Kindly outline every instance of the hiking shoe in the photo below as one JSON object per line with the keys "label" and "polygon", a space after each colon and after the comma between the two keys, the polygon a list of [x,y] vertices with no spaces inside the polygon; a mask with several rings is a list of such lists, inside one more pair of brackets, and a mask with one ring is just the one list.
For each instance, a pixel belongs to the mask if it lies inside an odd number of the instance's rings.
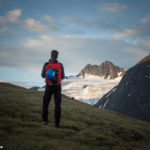
{"label": "hiking shoe", "polygon": [[48,124],[48,122],[42,122],[42,125],[47,126]]}
{"label": "hiking shoe", "polygon": [[60,125],[59,124],[55,124],[56,129],[57,128],[60,128]]}

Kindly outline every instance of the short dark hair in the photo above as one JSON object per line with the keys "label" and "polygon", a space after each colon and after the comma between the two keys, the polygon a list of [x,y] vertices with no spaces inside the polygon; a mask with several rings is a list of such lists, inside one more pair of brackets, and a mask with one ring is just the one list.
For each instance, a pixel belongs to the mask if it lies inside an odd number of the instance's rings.
{"label": "short dark hair", "polygon": [[52,59],[56,60],[58,58],[58,54],[59,54],[57,50],[52,50],[51,53],[51,59]]}

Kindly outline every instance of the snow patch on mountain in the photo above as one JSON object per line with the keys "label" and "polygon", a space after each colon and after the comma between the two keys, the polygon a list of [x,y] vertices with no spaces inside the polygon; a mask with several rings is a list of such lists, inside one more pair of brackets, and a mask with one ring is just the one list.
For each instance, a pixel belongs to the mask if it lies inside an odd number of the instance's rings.
{"label": "snow patch on mountain", "polygon": [[122,77],[119,77],[115,79],[112,80],[104,79],[100,77],[86,74],[86,78],[77,78],[77,77],[70,79],[64,79],[62,82],[62,93],[67,96],[83,102],[93,105],[103,96],[113,88],[120,82],[121,78]]}
{"label": "snow patch on mountain", "polygon": [[117,76],[118,76],[118,77],[114,79],[110,79],[110,74],[106,79],[105,76],[100,77],[100,76],[93,75],[86,73],[85,72],[84,77],[80,75],[81,76],[77,76],[80,78],[85,79],[100,80],[104,79],[107,80],[116,80],[117,78],[117,80],[121,78],[122,78],[122,74],[121,76],[122,72],[119,72]]}

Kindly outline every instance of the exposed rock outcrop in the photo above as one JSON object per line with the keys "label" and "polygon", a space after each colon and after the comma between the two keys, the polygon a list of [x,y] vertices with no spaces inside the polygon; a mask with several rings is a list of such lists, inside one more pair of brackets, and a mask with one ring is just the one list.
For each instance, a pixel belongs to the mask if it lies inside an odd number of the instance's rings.
{"label": "exposed rock outcrop", "polygon": [[105,79],[114,79],[120,76],[123,76],[125,74],[125,70],[124,69],[114,65],[113,63],[109,61],[106,61],[100,65],[93,65],[89,64],[84,67],[78,75],[80,77],[85,78],[86,73],[87,74],[96,76],[103,77]]}

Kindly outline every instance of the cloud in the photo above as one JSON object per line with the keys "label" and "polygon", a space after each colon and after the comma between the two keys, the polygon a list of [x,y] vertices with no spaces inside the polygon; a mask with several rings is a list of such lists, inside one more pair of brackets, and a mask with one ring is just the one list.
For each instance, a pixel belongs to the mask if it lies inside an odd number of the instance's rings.
{"label": "cloud", "polygon": [[125,31],[116,33],[111,37],[115,39],[119,39],[128,38],[134,36],[136,34],[136,30],[132,29],[127,29],[129,28],[125,29],[123,30]]}
{"label": "cloud", "polygon": [[145,48],[146,49],[150,51],[150,40],[148,39],[140,39],[141,46],[142,44]]}
{"label": "cloud", "polygon": [[0,33],[3,33],[7,31],[8,29],[8,27],[6,26],[0,26]]}
{"label": "cloud", "polygon": [[18,26],[16,25],[19,21],[19,17],[20,17],[22,13],[21,9],[13,9],[15,10],[8,11],[5,16],[0,16],[0,42],[4,41],[5,37],[6,38],[12,39],[12,37],[16,37],[17,33],[16,29],[11,27],[11,25],[13,25]]}
{"label": "cloud", "polygon": [[0,16],[0,25],[5,25],[9,23],[13,23],[17,22],[19,17],[20,17],[22,13],[21,9],[17,9],[9,11],[8,11],[6,15],[4,16]]}
{"label": "cloud", "polygon": [[127,38],[138,39],[145,38],[143,39],[148,38],[149,38],[150,34],[150,28],[149,27],[135,26],[137,27],[130,28],[126,28],[122,31],[116,33],[112,35],[112,38],[115,39],[123,39]]}
{"label": "cloud", "polygon": [[[80,31],[81,33],[85,33],[87,30],[89,33],[89,29],[90,27],[91,31],[94,31],[92,30],[97,28],[98,29],[113,31],[119,31],[121,30],[120,25],[121,24],[116,24],[116,21],[115,23],[107,21],[103,21],[102,19],[86,18],[80,17],[74,17],[70,18],[68,17],[64,17],[62,23],[63,21],[62,26],[63,26],[69,30],[69,29],[76,30],[78,29],[79,31],[79,25],[80,27],[83,31],[82,32]],[[87,29],[88,27],[88,31]]]}
{"label": "cloud", "polygon": [[[13,44],[7,45],[0,45],[0,68],[5,68],[9,69],[16,68],[36,71],[40,72],[44,62],[49,60],[50,52],[53,49],[58,49],[59,53],[59,59],[64,65],[66,73],[78,73],[85,65],[89,63],[94,64],[99,64],[106,60],[110,60],[117,65],[128,68],[136,63],[147,54],[150,52],[147,48],[147,44],[142,44],[139,46],[127,43],[125,41],[119,40],[110,39],[108,40],[97,37],[95,38],[68,37],[55,37],[43,35],[37,38],[25,39],[22,43],[21,40],[17,46]],[[148,44],[148,40],[146,43]]]}
{"label": "cloud", "polygon": [[7,13],[6,17],[9,22],[16,22],[19,17],[21,16],[22,12],[20,9],[14,9],[16,10],[12,10]]}
{"label": "cloud", "polygon": [[50,26],[44,24],[39,21],[32,18],[28,18],[28,19],[20,21],[19,23],[21,27],[22,27],[26,30],[32,32],[58,32],[59,30],[57,28]]}
{"label": "cloud", "polygon": [[0,25],[5,25],[7,21],[5,17],[4,16],[0,16]]}
{"label": "cloud", "polygon": [[140,23],[150,23],[150,13],[148,13],[146,17],[142,18],[140,21]]}
{"label": "cloud", "polygon": [[54,20],[51,16],[45,15],[43,15],[42,18],[43,19],[49,22],[49,23],[53,23],[54,21]]}
{"label": "cloud", "polygon": [[[55,27],[48,25],[44,24],[38,20],[36,20],[33,18],[28,18],[23,20],[19,18],[22,14],[22,13],[21,9],[16,9],[14,10],[8,11],[5,16],[0,16],[0,32],[6,32],[11,29],[11,24],[15,25],[16,27],[20,27],[27,31],[32,32],[43,32],[58,33],[59,31],[60,30]],[[49,17],[51,16],[46,16],[45,14],[44,18],[50,21],[50,18],[52,23],[52,18]]]}
{"label": "cloud", "polygon": [[106,11],[115,13],[116,12],[120,12],[121,10],[125,10],[129,8],[125,5],[121,5],[118,3],[103,3],[105,4],[101,4],[99,7],[100,11]]}

